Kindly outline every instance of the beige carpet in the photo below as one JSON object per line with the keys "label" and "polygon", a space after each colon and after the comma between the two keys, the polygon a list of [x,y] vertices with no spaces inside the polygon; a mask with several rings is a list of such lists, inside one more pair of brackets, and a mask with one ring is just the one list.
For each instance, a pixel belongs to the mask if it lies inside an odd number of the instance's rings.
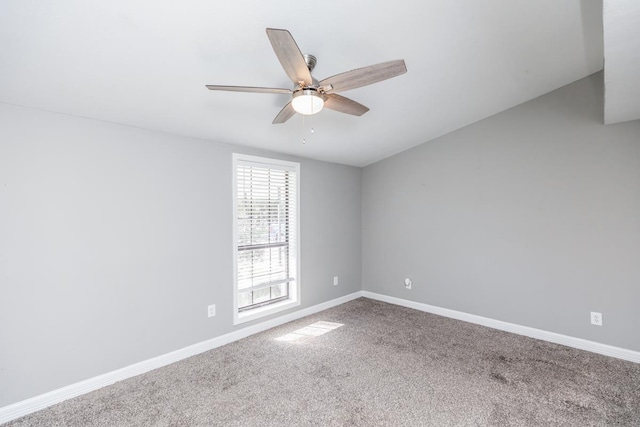
{"label": "beige carpet", "polygon": [[640,365],[362,298],[339,306],[71,400],[11,422],[10,426],[445,426],[640,426]]}

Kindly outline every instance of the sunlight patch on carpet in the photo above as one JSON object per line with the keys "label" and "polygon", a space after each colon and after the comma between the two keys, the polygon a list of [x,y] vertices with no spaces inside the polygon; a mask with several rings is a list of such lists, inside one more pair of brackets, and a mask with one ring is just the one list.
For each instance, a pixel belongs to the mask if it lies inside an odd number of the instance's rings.
{"label": "sunlight patch on carpet", "polygon": [[277,341],[292,342],[298,341],[303,338],[315,337],[320,336],[344,325],[340,323],[329,322],[323,321],[319,321],[312,324],[299,329],[295,331],[276,338]]}

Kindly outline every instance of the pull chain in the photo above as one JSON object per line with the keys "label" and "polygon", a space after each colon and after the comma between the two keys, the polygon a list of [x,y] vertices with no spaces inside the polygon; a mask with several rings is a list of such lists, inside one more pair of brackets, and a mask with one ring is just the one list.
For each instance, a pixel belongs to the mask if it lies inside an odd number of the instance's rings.
{"label": "pull chain", "polygon": [[[306,138],[305,136],[306,132],[305,119],[305,115],[301,114],[302,118],[301,125],[301,134],[303,135],[302,139],[302,143],[306,145]],[[311,116],[309,120],[311,122],[310,125],[310,129],[309,133],[311,134],[315,134],[315,129],[313,126],[313,119]]]}
{"label": "pull chain", "polygon": [[303,144],[306,144],[306,138],[304,137],[305,131],[304,133],[305,125],[305,115],[302,115],[302,132],[301,132],[303,136],[302,141]]}

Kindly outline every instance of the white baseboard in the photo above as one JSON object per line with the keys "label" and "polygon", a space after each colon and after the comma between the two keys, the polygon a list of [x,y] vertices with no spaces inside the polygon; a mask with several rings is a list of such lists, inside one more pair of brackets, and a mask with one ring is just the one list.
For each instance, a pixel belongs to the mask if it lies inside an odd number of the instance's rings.
{"label": "white baseboard", "polygon": [[106,386],[147,372],[224,345],[283,324],[327,309],[347,302],[362,296],[362,290],[351,294],[280,316],[276,318],[253,325],[162,355],[101,375],[76,383],[0,408],[0,424],[4,423],[69,399],[98,389]]}
{"label": "white baseboard", "polygon": [[362,296],[372,299],[419,310],[430,313],[485,326],[496,329],[546,341],[596,353],[617,358],[631,362],[640,363],[640,352],[617,347],[547,331],[506,322],[453,310],[407,300],[366,291],[362,291]]}
{"label": "white baseboard", "polygon": [[640,352],[630,350],[533,328],[457,311],[366,291],[359,291],[354,293],[253,325],[150,359],[40,395],[0,408],[0,424],[4,423],[47,407],[125,379],[130,378],[241,339],[286,323],[342,304],[360,297],[364,297],[414,309],[538,339],[621,359],[640,364]]}

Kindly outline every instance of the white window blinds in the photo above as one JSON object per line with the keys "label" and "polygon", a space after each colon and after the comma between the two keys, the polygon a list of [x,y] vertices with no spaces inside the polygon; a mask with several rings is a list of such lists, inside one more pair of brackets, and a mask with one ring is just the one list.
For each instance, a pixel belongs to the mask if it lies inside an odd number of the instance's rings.
{"label": "white window blinds", "polygon": [[260,162],[238,159],[236,163],[235,191],[236,205],[235,213],[236,235],[236,276],[237,310],[243,311],[295,297],[295,290],[297,271],[297,220],[298,216],[297,195],[297,166],[277,163]]}

